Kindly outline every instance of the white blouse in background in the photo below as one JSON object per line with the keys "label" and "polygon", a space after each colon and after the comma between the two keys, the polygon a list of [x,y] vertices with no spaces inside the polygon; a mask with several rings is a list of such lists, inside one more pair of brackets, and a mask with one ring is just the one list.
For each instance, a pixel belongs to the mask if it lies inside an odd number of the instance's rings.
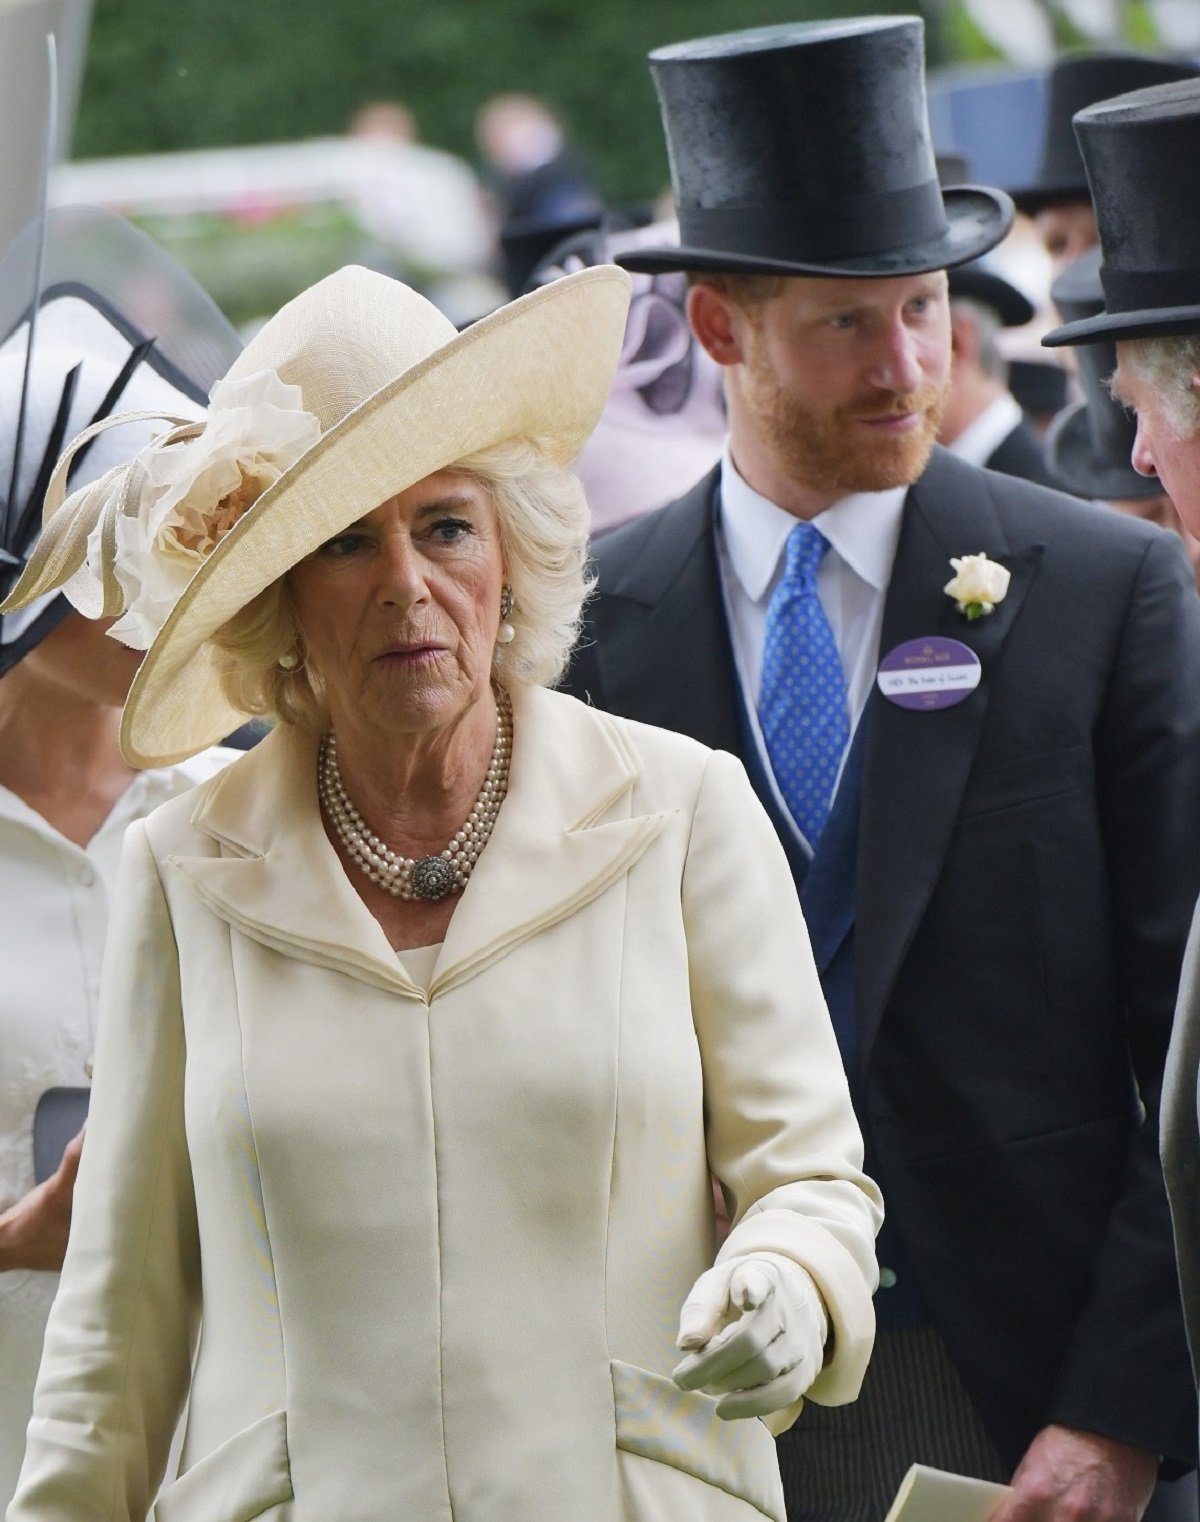
{"label": "white blouse in background", "polygon": [[[101,960],[109,914],[109,894],[115,881],[125,829],[160,804],[202,782],[239,755],[238,751],[215,747],[179,765],[139,773],[86,848],[69,841],[11,791],[0,786],[0,1211],[8,1208],[34,1187],[32,1121],[38,1097],[50,1087],[86,1085],[94,1040]],[[16,1270],[0,1274],[0,1515],[11,1498],[19,1472],[46,1321],[58,1281],[58,1274]]]}

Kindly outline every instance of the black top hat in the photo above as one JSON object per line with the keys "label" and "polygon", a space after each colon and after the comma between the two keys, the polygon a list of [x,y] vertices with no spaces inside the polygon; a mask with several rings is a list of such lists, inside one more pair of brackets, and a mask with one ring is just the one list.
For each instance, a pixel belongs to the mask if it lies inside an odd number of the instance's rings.
{"label": "black top hat", "polygon": [[1136,92],[1092,106],[1076,116],[1076,129],[1092,189],[1103,259],[1099,270],[1105,308],[1091,318],[1067,323],[1042,337],[1045,346],[1200,332],[1200,197],[1196,166],[1200,159],[1200,77]]}
{"label": "black top hat", "polygon": [[[1047,460],[1054,474],[1073,494],[1111,500],[1138,500],[1162,494],[1160,481],[1139,475],[1132,466],[1131,455],[1136,433],[1135,421],[1110,395],[1106,384],[1116,367],[1115,343],[1099,342],[1080,349],[1077,374],[1086,396],[1057,415],[1046,437]],[[1071,323],[1094,315],[1103,309],[1103,292],[1100,281],[1100,248],[1090,249],[1072,263],[1055,282],[1050,295],[1063,317]]]}
{"label": "black top hat", "polygon": [[966,262],[998,243],[1011,225],[1012,207],[1004,193],[972,186],[941,192],[936,175],[925,104],[922,21],[900,17],[805,23],[756,29],[659,48],[649,58],[663,119],[680,230],[680,247],[640,250],[619,260],[630,270],[653,273],[669,269],[740,273],[888,276],[920,273]]}
{"label": "black top hat", "polygon": [[1067,372],[1054,361],[1017,358],[1010,360],[1008,368],[1008,388],[1024,412],[1037,419],[1048,418],[1060,411],[1067,404],[1068,382]]}
{"label": "black top hat", "polygon": [[1067,57],[1059,61],[1049,74],[1040,166],[1034,184],[1009,190],[1019,210],[1032,215],[1048,206],[1068,202],[1088,202],[1091,198],[1088,179],[1072,127],[1072,118],[1082,109],[1117,95],[1195,76],[1200,70],[1193,64],[1138,54],[1103,53]]}

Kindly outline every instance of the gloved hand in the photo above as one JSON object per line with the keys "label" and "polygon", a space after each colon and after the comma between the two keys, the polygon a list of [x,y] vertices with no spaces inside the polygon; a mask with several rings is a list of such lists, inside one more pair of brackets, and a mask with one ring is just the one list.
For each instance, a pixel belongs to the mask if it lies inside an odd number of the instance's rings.
{"label": "gloved hand", "polygon": [[733,1419],[758,1416],[790,1406],[807,1390],[821,1370],[828,1331],[826,1312],[814,1282],[805,1270],[784,1255],[761,1252],[719,1263],[699,1277],[681,1308],[677,1346],[688,1354],[672,1373],[678,1387],[721,1397],[716,1409],[718,1417]]}

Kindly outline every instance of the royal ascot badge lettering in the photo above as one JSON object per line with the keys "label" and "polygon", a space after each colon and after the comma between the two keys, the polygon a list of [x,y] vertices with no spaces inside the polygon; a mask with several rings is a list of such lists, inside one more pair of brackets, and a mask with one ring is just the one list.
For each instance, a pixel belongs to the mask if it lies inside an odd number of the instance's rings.
{"label": "royal ascot badge lettering", "polygon": [[959,641],[942,637],[932,636],[909,641],[894,648],[881,662],[877,676],[877,684],[884,697],[898,706],[917,711],[939,710],[963,702],[978,685],[981,677],[981,666],[978,656],[967,646]]}

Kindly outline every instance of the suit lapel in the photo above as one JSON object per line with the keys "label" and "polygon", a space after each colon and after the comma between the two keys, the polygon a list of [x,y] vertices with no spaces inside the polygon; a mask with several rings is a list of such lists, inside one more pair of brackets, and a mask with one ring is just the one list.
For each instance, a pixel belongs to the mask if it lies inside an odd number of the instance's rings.
{"label": "suit lapel", "polygon": [[735,670],[718,565],[716,518],[719,466],[680,500],[644,522],[644,534],[624,537],[631,554],[599,551],[601,597],[593,613],[598,633],[597,658],[607,702],[614,711],[688,735],[711,747],[741,754]]}
{"label": "suit lapel", "polygon": [[[1043,546],[1011,547],[986,489],[986,478],[936,451],[923,476],[909,493],[883,619],[880,657],[907,640],[934,634],[956,639],[974,649],[982,664],[981,683],[963,703],[940,710],[917,713],[886,702],[876,689],[869,701],[857,878],[857,1009],[861,1052],[866,1058],[901,964],[936,885],[977,750],[990,699],[993,669],[1039,567]],[[950,557],[981,552],[1006,565],[1012,573],[1008,594],[991,615],[969,624],[942,590],[952,574]]]}
{"label": "suit lapel", "polygon": [[[661,831],[667,815],[633,815],[630,799],[641,763],[619,722],[563,696],[536,689],[514,693],[514,739],[509,791],[490,842],[457,906],[434,971],[431,994],[468,980],[506,950],[585,905],[630,868]],[[378,924],[359,898],[326,837],[317,803],[315,741],[282,728],[204,790],[192,823],[220,843],[220,854],[170,859],[214,912],[283,954],[326,966],[395,992],[424,997],[408,977]]]}

